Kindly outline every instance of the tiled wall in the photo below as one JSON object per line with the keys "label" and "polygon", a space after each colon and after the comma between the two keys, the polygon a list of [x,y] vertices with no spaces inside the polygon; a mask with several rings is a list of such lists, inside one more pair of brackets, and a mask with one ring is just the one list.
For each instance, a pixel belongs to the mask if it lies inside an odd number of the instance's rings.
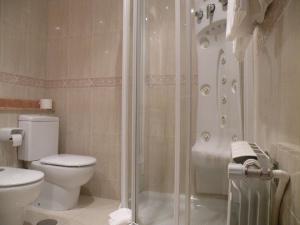
{"label": "tiled wall", "polygon": [[54,99],[56,106],[56,113],[60,118],[60,153],[90,155],[96,157],[97,161],[95,174],[91,181],[83,188],[83,193],[109,198],[118,199],[120,195],[120,156],[121,92],[122,22],[122,0],[48,0],[48,35],[47,58],[47,96]]}
{"label": "tiled wall", "polygon": [[[277,12],[283,9],[284,3],[288,1],[277,0],[271,11],[274,14],[269,14],[266,22],[262,27],[263,33],[257,57],[258,64],[255,79],[256,91],[256,139],[259,144],[267,150],[271,150],[274,157],[279,163],[281,168],[289,172],[291,176],[291,181],[287,190],[281,210],[281,225],[300,225],[300,124],[300,91],[299,87],[300,83],[300,66],[299,62],[300,56],[300,22],[299,18],[300,4],[299,0],[291,0],[282,17],[278,16]],[[274,25],[271,21],[276,21],[273,19],[278,19]],[[279,6],[276,11],[275,5]]]}
{"label": "tiled wall", "polygon": [[[110,198],[120,198],[120,143],[121,93],[122,3],[118,0],[14,0],[1,0],[1,30],[6,29],[1,35],[1,44],[6,46],[1,49],[1,68],[0,73],[1,97],[37,99],[44,97],[52,97],[56,105],[56,113],[60,118],[60,153],[68,153],[90,155],[96,157],[98,161],[94,178],[83,188],[83,193]],[[171,192],[173,187],[174,127],[174,94],[175,56],[174,41],[168,41],[174,37],[174,7],[172,0],[166,1],[148,1],[147,15],[149,22],[147,29],[147,53],[145,91],[145,145],[144,149],[147,156],[144,162],[146,178],[145,186],[147,190],[166,191]],[[7,113],[2,113],[3,126],[17,126],[17,113],[13,112]],[[15,151],[1,151],[3,164],[17,164]],[[171,162],[166,166],[165,161]]]}
{"label": "tiled wall", "polygon": [[[65,153],[89,155],[96,157],[98,161],[94,177],[84,189],[83,193],[110,198],[119,198],[120,192],[120,144],[121,90],[122,23],[122,2],[117,0],[0,0],[0,98],[39,99],[45,97],[53,98],[56,105],[56,113],[60,118],[60,152]],[[5,144],[0,144],[0,165],[20,166],[17,160],[16,151]],[[0,112],[0,126],[17,126],[17,117],[21,112]]]}
{"label": "tiled wall", "polygon": [[[83,189],[83,193],[110,198],[120,198],[120,148],[121,100],[122,12],[122,4],[120,0],[1,0],[1,18],[8,12],[9,18],[16,27],[13,31],[20,29],[20,33],[11,39],[16,42],[2,41],[10,32],[1,32],[1,44],[8,46],[8,50],[1,48],[1,68],[0,73],[1,97],[37,99],[44,97],[52,97],[56,105],[56,113],[60,118],[60,152],[65,153],[89,155],[97,158],[96,172],[93,178]],[[175,32],[174,1],[170,0],[162,1],[147,1],[146,47],[147,51],[146,74],[144,92],[144,149],[142,162],[144,170],[144,184],[145,190],[165,192],[173,192],[174,163],[175,85],[175,50],[174,36]],[[12,112],[0,114],[4,126],[16,126],[18,113]],[[15,151],[1,151],[3,164],[17,165]],[[0,29],[10,29],[12,25],[6,26],[2,18]],[[28,21],[23,19],[29,15],[36,16]],[[22,34],[24,27],[29,30]]]}
{"label": "tiled wall", "polygon": [[[41,98],[45,95],[44,82],[46,74],[46,56],[47,16],[47,0],[0,0],[0,94],[1,98],[37,99]],[[16,149],[12,148],[10,144],[0,143],[0,165],[9,166],[21,166],[17,160],[17,154]],[[18,114],[25,112],[0,111],[0,127],[17,127],[17,122]]]}

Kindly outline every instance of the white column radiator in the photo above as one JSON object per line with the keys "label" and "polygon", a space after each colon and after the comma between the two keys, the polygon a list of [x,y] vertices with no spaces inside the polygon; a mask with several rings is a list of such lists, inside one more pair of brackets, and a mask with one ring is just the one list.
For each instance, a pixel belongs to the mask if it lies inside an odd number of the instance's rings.
{"label": "white column radiator", "polygon": [[280,205],[285,188],[289,180],[289,176],[286,172],[279,170],[274,170],[276,166],[270,157],[255,144],[249,144],[257,156],[257,159],[252,158],[247,160],[246,158],[242,161],[230,163],[228,167],[229,181],[228,213],[227,221],[227,225],[278,225],[278,218]]}

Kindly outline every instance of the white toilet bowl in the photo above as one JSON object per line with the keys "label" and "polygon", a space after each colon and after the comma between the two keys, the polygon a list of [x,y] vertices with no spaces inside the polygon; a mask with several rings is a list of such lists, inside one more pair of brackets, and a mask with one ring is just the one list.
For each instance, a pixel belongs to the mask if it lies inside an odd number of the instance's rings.
{"label": "white toilet bowl", "polygon": [[41,186],[43,182],[44,174],[39,171],[28,170],[15,168],[5,167],[0,167],[0,225],[24,225],[23,216],[25,207],[35,201],[40,193]]}
{"label": "white toilet bowl", "polygon": [[61,154],[59,155],[53,155],[31,163],[31,168],[37,170],[44,172],[45,176],[45,181],[42,187],[41,193],[39,197],[34,204],[35,206],[52,210],[59,210],[57,211],[67,210],[71,209],[75,207],[78,201],[81,186],[85,184],[90,180],[93,175],[94,171],[94,166],[96,162],[95,158],[87,156]]}

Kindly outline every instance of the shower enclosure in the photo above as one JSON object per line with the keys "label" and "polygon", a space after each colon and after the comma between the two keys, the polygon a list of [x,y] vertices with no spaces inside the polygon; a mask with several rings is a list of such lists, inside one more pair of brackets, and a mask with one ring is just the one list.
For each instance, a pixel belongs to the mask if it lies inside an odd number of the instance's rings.
{"label": "shower enclosure", "polygon": [[124,0],[123,41],[123,60],[122,155],[122,207],[132,207],[134,221],[140,225],[226,225],[228,183],[227,168],[230,158],[230,143],[243,138],[241,82],[241,65],[235,59],[232,53],[232,43],[225,40],[227,1],[209,0]]}

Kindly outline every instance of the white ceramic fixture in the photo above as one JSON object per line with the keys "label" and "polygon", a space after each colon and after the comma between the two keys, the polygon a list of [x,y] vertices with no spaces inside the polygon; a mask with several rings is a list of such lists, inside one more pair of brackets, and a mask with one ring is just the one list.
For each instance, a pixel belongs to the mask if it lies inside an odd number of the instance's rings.
{"label": "white ceramic fixture", "polygon": [[197,119],[196,140],[192,148],[192,167],[195,180],[195,190],[196,194],[228,195],[228,188],[227,167],[231,157],[230,142],[242,139],[242,119],[240,87],[240,65],[236,60],[232,52],[232,42],[226,41],[226,8],[217,0],[212,0],[208,1],[202,0],[197,0],[194,4],[199,16],[203,12],[205,16],[211,4],[216,6],[213,14],[210,18],[203,16],[200,20],[196,18],[195,31],[197,58],[198,85],[197,112]]}
{"label": "white ceramic fixture", "polygon": [[24,142],[19,151],[19,159],[30,162],[30,168],[44,172],[45,176],[45,181],[42,187],[41,194],[34,204],[35,206],[53,210],[68,210],[74,208],[77,204],[81,186],[87,183],[93,175],[96,162],[95,158],[88,156],[62,154],[58,154],[59,117],[39,115],[20,115],[19,120],[19,127],[25,131]]}
{"label": "white ceramic fixture", "polygon": [[24,221],[23,219],[24,211],[25,207],[32,203],[37,199],[40,193],[42,182],[43,184],[44,175],[42,172],[38,171],[24,169],[5,167],[0,167],[0,225],[23,225]]}

